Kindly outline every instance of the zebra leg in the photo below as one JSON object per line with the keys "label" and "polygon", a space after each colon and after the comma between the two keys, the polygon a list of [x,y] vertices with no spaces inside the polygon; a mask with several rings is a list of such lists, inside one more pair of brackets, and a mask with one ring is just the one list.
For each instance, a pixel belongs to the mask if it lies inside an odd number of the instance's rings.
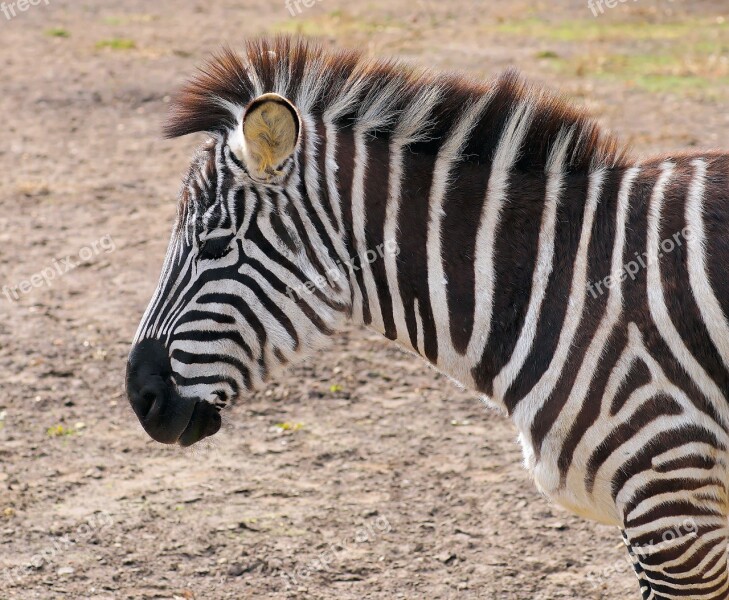
{"label": "zebra leg", "polygon": [[642,600],[648,600],[651,596],[651,591],[650,584],[646,579],[644,570],[634,553],[625,531],[621,530],[623,540],[626,545],[631,561],[639,582]]}
{"label": "zebra leg", "polygon": [[[729,580],[727,568],[727,547],[729,538],[726,515],[713,512],[715,505],[710,498],[704,497],[703,502],[697,497],[681,501],[655,505],[653,509],[626,520],[623,536],[635,568],[644,600],[727,600],[729,596]],[[687,508],[687,515],[674,515],[681,508]]]}

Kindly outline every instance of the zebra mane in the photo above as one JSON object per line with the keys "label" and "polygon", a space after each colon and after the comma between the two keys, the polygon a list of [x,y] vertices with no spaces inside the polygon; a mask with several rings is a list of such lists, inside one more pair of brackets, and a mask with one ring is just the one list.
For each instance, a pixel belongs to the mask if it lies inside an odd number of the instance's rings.
{"label": "zebra mane", "polygon": [[624,166],[630,163],[627,151],[612,135],[606,133],[582,111],[540,88],[528,85],[515,71],[508,71],[492,81],[483,83],[458,74],[437,74],[392,60],[370,59],[355,51],[327,51],[320,46],[300,39],[283,36],[270,39],[264,38],[248,42],[241,56],[227,47],[212,58],[176,96],[163,132],[168,138],[205,131],[216,136],[234,130],[245,107],[263,93],[274,92],[290,99],[303,115],[318,116],[341,127],[351,127],[377,138],[399,138],[400,143],[417,145],[416,151],[436,154],[466,111],[488,95],[489,99],[476,122],[464,153],[468,161],[487,162],[492,159],[509,117],[519,106],[529,108],[532,119],[515,168],[523,170],[543,170],[549,168],[554,149],[564,152],[566,168],[572,172]]}

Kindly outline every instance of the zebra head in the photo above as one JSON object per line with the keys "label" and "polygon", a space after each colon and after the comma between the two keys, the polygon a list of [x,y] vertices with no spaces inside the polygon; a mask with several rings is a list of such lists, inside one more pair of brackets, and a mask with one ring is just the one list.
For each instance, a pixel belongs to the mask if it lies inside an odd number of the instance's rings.
{"label": "zebra head", "polygon": [[258,95],[244,107],[230,108],[240,116],[220,131],[207,131],[213,135],[199,150],[182,187],[177,217],[158,286],[138,329],[127,365],[127,397],[147,433],[156,441],[187,446],[217,432],[221,425],[220,410],[246,391],[260,386],[276,368],[293,361],[305,350],[311,350],[335,328],[349,308],[348,287],[339,284],[341,271],[325,250],[311,212],[302,173],[304,124],[296,105],[279,94],[267,93]]}

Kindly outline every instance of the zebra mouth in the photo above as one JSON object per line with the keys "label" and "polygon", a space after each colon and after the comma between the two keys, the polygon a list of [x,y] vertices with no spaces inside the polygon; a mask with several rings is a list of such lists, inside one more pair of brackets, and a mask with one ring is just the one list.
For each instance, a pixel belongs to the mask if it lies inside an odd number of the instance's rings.
{"label": "zebra mouth", "polygon": [[[221,417],[214,405],[206,401],[194,398],[183,398],[173,390],[167,390],[166,394],[157,396],[145,412],[138,401],[135,406],[143,409],[136,412],[139,420],[147,434],[156,441],[161,443],[172,444],[176,443],[183,447],[188,447],[218,432],[221,426]],[[146,394],[142,394],[141,405],[145,404]]]}
{"label": "zebra mouth", "polygon": [[213,404],[201,399],[184,397],[179,394],[172,380],[172,373],[166,350],[158,340],[145,340],[132,349],[127,367],[126,387],[129,401],[143,428],[151,438],[158,442],[168,444],[178,443],[185,448],[218,432],[221,426],[221,418],[217,408]]}
{"label": "zebra mouth", "polygon": [[198,401],[195,405],[189,423],[176,442],[183,447],[188,447],[207,437],[211,436],[218,432],[221,426],[221,417],[219,412],[213,405],[206,401]]}

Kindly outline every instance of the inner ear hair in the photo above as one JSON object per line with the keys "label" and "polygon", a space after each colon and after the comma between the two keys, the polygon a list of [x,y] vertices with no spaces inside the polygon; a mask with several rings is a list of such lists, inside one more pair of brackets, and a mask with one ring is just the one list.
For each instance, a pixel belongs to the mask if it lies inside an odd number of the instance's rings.
{"label": "inner ear hair", "polygon": [[275,169],[294,152],[299,133],[299,120],[294,108],[282,98],[270,97],[261,97],[250,105],[245,114],[243,122],[243,134],[247,152],[253,164],[249,166],[255,170],[257,175],[268,177],[278,175]]}

